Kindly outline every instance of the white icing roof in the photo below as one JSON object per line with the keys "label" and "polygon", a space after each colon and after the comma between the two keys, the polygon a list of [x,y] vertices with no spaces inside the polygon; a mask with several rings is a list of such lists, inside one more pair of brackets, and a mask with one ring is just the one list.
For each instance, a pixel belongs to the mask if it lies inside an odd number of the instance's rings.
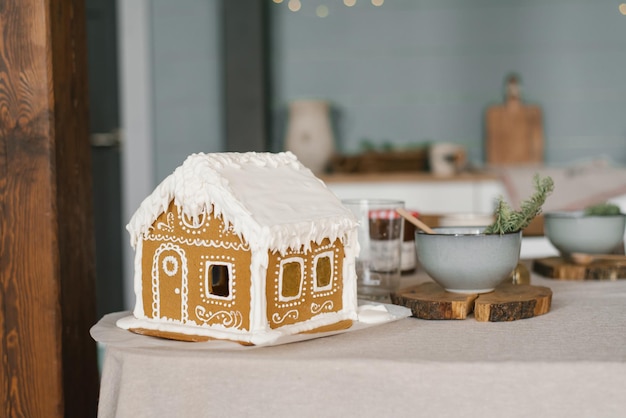
{"label": "white icing roof", "polygon": [[331,239],[342,238],[350,230],[356,227],[357,222],[349,210],[342,205],[339,199],[290,152],[274,154],[273,153],[234,153],[192,154],[144,200],[127,225],[133,247],[161,213],[167,209],[172,198],[188,217],[195,219],[213,206],[216,217],[221,215],[226,223],[232,225],[236,233],[245,239],[253,249],[270,249],[282,252],[289,248],[296,249],[304,245],[307,249],[311,241],[319,242],[327,236]]}

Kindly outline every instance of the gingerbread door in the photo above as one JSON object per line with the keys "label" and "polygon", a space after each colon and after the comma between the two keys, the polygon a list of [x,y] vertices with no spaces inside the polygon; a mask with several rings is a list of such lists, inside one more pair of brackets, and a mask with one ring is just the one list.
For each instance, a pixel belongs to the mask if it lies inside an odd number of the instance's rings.
{"label": "gingerbread door", "polygon": [[166,318],[182,322],[186,322],[188,318],[188,273],[187,260],[184,250],[176,244],[167,243],[161,245],[157,250],[153,259],[151,278],[152,278],[152,317],[157,318]]}

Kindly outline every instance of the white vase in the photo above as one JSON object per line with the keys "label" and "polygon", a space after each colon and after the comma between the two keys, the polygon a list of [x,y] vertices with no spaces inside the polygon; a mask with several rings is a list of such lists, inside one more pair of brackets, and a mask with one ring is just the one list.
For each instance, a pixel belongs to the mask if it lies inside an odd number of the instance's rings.
{"label": "white vase", "polygon": [[287,132],[285,142],[286,150],[293,152],[303,164],[316,174],[320,174],[324,172],[335,150],[334,141],[330,118],[330,107],[328,102],[321,100],[298,100],[289,103],[288,111]]}

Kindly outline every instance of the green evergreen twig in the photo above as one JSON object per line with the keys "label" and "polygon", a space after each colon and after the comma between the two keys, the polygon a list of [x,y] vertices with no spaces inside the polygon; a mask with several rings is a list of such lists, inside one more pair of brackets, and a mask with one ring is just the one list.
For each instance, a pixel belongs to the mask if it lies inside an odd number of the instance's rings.
{"label": "green evergreen twig", "polygon": [[585,216],[612,216],[621,214],[620,206],[610,203],[601,203],[585,208],[584,213]]}
{"label": "green evergreen twig", "polygon": [[494,222],[485,229],[484,234],[502,234],[516,232],[527,227],[533,219],[541,213],[542,206],[545,202],[546,198],[551,194],[554,188],[554,184],[552,178],[548,176],[543,178],[539,174],[535,174],[533,179],[535,188],[535,193],[527,200],[522,203],[519,211],[515,211],[506,203],[502,197],[499,198],[494,213]]}

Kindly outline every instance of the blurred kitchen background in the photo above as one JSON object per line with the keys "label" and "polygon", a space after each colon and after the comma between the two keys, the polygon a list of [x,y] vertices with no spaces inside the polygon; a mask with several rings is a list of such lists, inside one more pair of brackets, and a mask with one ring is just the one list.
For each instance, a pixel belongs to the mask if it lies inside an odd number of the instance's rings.
{"label": "blurred kitchen background", "polygon": [[[504,103],[505,80],[512,72],[520,76],[522,102],[541,108],[545,167],[577,167],[588,163],[623,168],[626,164],[626,3],[610,0],[325,0],[86,0],[87,10],[97,252],[98,314],[132,308],[134,301],[132,289],[132,255],[124,225],[141,202],[161,180],[171,173],[190,153],[230,151],[279,151],[284,149],[292,102],[320,100],[327,104],[335,156],[357,156],[366,151],[400,151],[425,149],[435,144],[453,144],[465,151],[465,167],[478,174],[485,165],[485,112],[488,107]],[[445,182],[428,183],[412,204],[416,210],[454,211],[452,197],[433,207],[429,194],[441,189],[450,196],[460,192],[452,177],[448,189]],[[477,200],[476,184],[487,181],[487,198],[502,189],[496,178],[478,176],[471,186],[472,199]]]}

